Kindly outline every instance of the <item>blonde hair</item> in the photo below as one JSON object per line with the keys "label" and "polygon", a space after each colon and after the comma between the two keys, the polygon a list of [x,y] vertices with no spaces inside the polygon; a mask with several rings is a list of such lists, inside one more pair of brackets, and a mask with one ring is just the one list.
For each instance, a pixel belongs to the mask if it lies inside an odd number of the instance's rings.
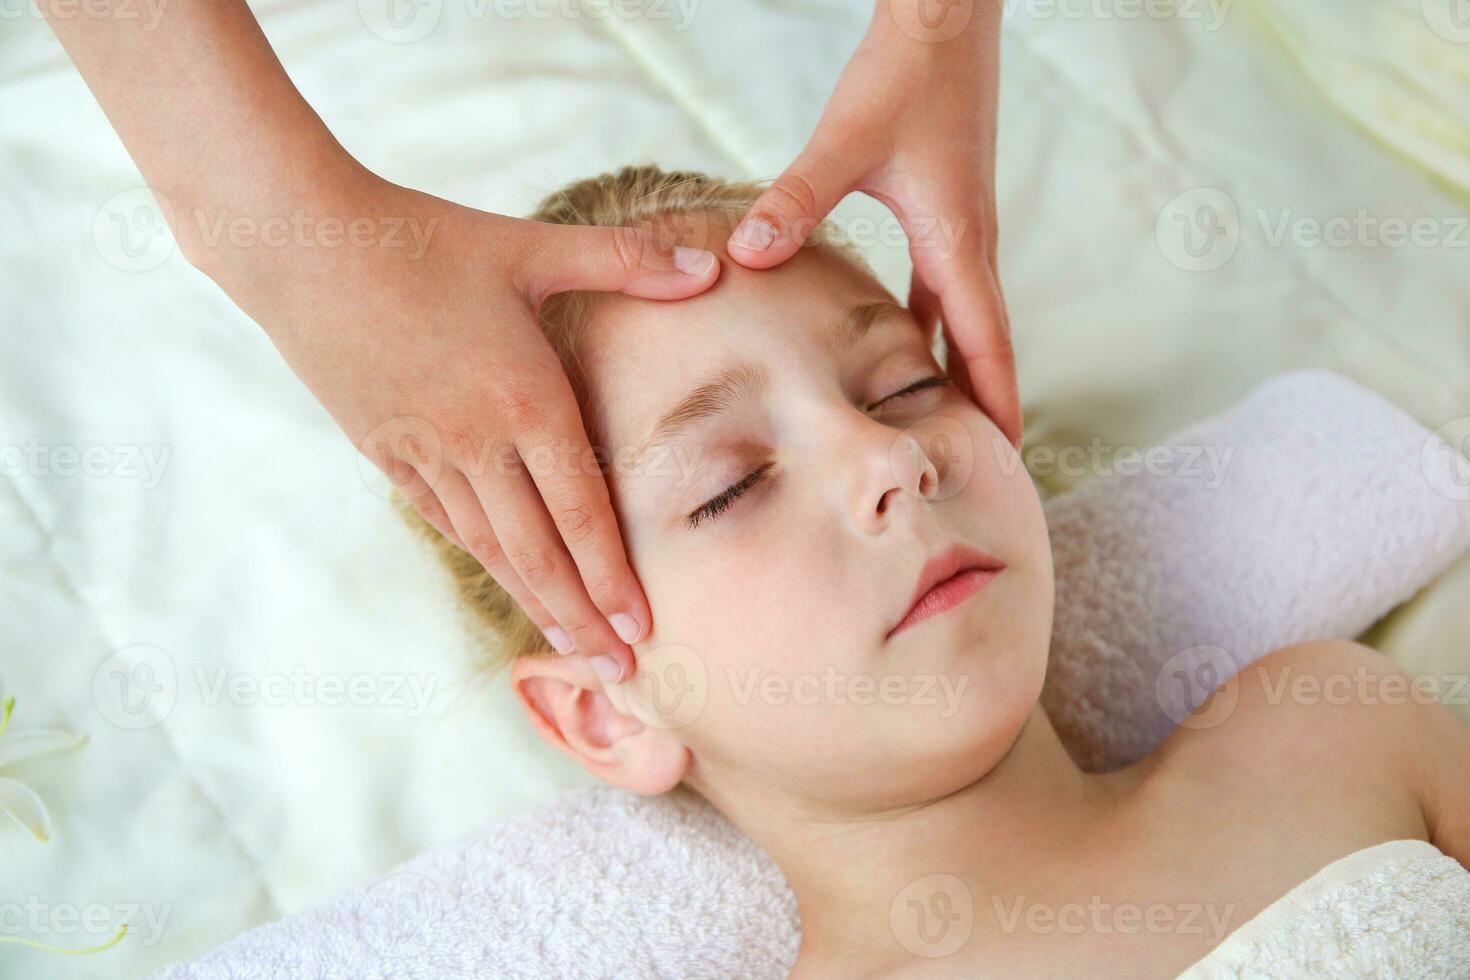
{"label": "blonde hair", "polygon": [[[652,164],[629,167],[572,183],[545,198],[529,218],[554,224],[611,227],[663,224],[681,216],[717,215],[736,222],[757,200],[765,188],[758,182],[734,182],[692,171],[666,171]],[[464,608],[471,614],[473,628],[487,640],[485,668],[494,673],[523,656],[550,651],[541,630],[472,555],[455,545],[424,520],[406,499],[395,493],[395,503],[406,522],[430,543],[453,579]],[[603,429],[598,408],[588,395],[579,342],[587,322],[594,293],[568,292],[552,295],[543,302],[538,316],[541,328],[567,373],[593,446],[597,446]],[[861,257],[834,236],[832,226],[825,220],[812,231],[809,241],[861,263]],[[664,246],[686,242],[663,241]]]}

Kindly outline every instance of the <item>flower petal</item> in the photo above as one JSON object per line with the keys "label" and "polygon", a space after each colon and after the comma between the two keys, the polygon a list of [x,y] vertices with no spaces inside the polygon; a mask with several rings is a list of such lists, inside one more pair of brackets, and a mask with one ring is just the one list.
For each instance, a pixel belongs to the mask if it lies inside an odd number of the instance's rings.
{"label": "flower petal", "polygon": [[32,730],[12,733],[0,739],[0,768],[43,754],[78,747],[86,742],[87,735],[59,730]]}
{"label": "flower petal", "polygon": [[35,836],[38,841],[45,843],[49,841],[51,827],[48,813],[42,800],[29,786],[17,780],[6,778],[0,778],[0,811],[7,813]]}

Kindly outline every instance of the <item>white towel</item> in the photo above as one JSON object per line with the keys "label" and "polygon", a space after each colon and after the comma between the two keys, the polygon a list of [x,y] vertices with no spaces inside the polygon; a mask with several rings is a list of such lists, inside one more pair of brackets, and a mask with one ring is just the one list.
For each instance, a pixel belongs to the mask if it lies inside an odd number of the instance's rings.
{"label": "white towel", "polygon": [[[1400,410],[1339,376],[1310,370],[1283,375],[1260,386],[1241,405],[1176,435],[1138,474],[1097,479],[1047,505],[1058,583],[1052,661],[1043,700],[1075,755],[1089,768],[1108,768],[1144,754],[1161,740],[1205,680],[1220,681],[1258,656],[1302,639],[1354,636],[1439,573],[1470,544],[1470,462]],[[712,808],[690,793],[647,799],[608,789],[580,790],[463,841],[421,855],[374,884],[313,910],[248,932],[199,959],[164,971],[162,980],[514,977],[784,977],[800,943],[795,902],[774,863]]]}
{"label": "white towel", "polygon": [[1418,840],[1394,840],[1363,849],[1329,864],[1233,932],[1207,956],[1180,975],[1176,980],[1236,980],[1242,978],[1344,977],[1404,978],[1456,980],[1470,976],[1470,872],[1430,843]]}

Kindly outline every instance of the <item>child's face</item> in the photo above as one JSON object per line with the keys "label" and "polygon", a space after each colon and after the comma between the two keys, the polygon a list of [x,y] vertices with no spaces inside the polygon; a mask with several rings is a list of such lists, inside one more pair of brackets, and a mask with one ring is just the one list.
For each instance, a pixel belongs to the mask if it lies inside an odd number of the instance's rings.
{"label": "child's face", "polygon": [[[612,701],[688,749],[690,783],[720,803],[754,790],[829,809],[913,799],[968,783],[1000,759],[1037,701],[1045,669],[1054,594],[1050,553],[1041,504],[1017,454],[986,416],[952,385],[914,385],[944,376],[925,332],[868,273],[823,248],[808,248],[778,269],[754,272],[727,261],[714,288],[685,302],[655,302],[612,294],[597,298],[582,345],[590,397],[601,407],[611,492],[632,563],[651,603],[654,632],[637,646],[638,675],[612,692]],[[888,635],[909,609],[925,562],[956,545],[969,546],[1006,564],[988,585],[949,610]],[[755,383],[704,400],[718,411],[670,430],[633,461],[665,416],[702,385],[724,375]],[[716,221],[698,243],[721,255],[728,226]],[[737,483],[749,486],[719,513],[699,509]],[[854,315],[867,329],[851,333]]]}

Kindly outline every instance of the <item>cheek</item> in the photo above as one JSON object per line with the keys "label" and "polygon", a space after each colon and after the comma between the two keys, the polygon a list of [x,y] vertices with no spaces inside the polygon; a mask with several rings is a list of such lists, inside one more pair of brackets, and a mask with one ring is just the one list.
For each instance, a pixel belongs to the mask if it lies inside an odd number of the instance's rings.
{"label": "cheek", "polygon": [[[653,652],[664,642],[686,647],[699,660],[696,671],[684,673],[702,688],[703,707],[679,733],[699,759],[774,785],[812,779],[815,761],[827,759],[837,772],[850,771],[857,742],[834,737],[840,732],[882,729],[874,713],[885,709],[855,676],[853,666],[869,661],[874,640],[854,621],[852,596],[857,594],[842,576],[854,574],[840,562],[841,551],[807,528],[805,535],[762,524],[759,534],[749,533],[754,525],[719,542],[718,560],[682,563],[662,576],[650,570],[643,579],[655,599]],[[640,654],[640,675],[652,659]]]}
{"label": "cheek", "polygon": [[638,570],[654,606],[655,639],[706,647],[711,662],[730,667],[820,669],[838,655],[837,645],[854,643],[854,624],[849,613],[852,570],[841,561],[841,550],[830,546],[808,528],[804,534],[780,526],[779,519],[745,523],[738,534],[725,535],[717,544],[704,545],[704,556],[656,562]]}
{"label": "cheek", "polygon": [[1018,453],[983,413],[967,403],[952,419],[958,421],[968,433],[968,446],[963,453],[955,453],[955,471],[952,476],[951,492],[964,501],[963,508],[971,515],[982,538],[991,540],[997,549],[1004,549],[1007,562],[1024,561],[1031,565],[1044,566],[1042,579],[1050,580],[1050,547],[1044,511],[1036,488]]}

